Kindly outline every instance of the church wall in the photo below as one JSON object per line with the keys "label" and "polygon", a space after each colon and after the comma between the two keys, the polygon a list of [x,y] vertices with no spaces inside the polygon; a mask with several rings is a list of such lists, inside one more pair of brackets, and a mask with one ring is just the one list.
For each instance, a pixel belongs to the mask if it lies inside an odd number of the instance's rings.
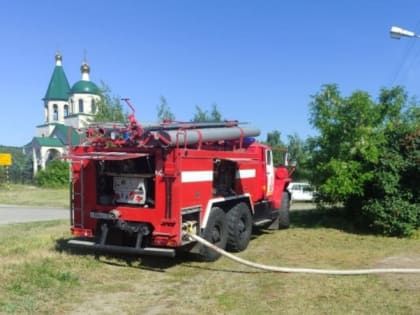
{"label": "church wall", "polygon": [[46,125],[41,125],[36,127],[36,137],[47,137],[51,134],[55,127],[55,124],[44,124]]}

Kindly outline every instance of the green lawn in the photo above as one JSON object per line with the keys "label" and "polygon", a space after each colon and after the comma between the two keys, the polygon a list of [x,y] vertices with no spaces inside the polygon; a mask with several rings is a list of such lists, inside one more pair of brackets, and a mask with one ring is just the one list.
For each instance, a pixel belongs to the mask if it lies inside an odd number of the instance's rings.
{"label": "green lawn", "polygon": [[0,204],[27,205],[39,206],[54,207],[58,207],[69,208],[69,188],[61,189],[56,189],[40,188],[35,186],[23,185],[10,185],[10,187],[3,185],[0,188]]}
{"label": "green lawn", "polygon": [[[40,222],[0,226],[0,314],[239,314],[420,314],[420,275],[325,276],[317,275],[272,273],[249,268],[224,258],[212,263],[203,263],[188,255],[182,255],[174,259],[153,257],[134,258],[115,256],[95,258],[92,254],[80,251],[71,251],[65,243],[69,238],[69,227],[67,221]],[[420,241],[416,239],[400,239],[358,234],[332,210],[326,212],[320,211],[303,211],[291,213],[292,226],[289,230],[273,231],[261,231],[254,236],[247,250],[237,255],[255,262],[279,266],[322,268],[420,267]]]}

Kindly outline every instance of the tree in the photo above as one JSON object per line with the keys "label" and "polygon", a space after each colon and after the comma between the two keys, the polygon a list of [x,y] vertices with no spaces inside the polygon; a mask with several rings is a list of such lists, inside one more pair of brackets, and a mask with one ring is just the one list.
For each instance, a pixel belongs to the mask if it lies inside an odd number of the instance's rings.
{"label": "tree", "polygon": [[311,166],[316,172],[313,180],[321,190],[321,200],[328,202],[342,202],[351,213],[372,229],[388,235],[410,235],[415,228],[420,227],[420,212],[419,199],[416,186],[412,180],[414,174],[419,174],[418,163],[419,143],[413,140],[419,132],[418,107],[415,101],[409,106],[408,97],[403,88],[382,89],[377,104],[373,101],[368,93],[361,91],[355,91],[348,97],[342,97],[336,85],[324,85],[319,93],[312,97],[310,122],[320,133],[319,137],[314,137],[309,141],[312,153]]}
{"label": "tree", "polygon": [[196,106],[196,113],[195,113],[193,118],[192,121],[197,122],[199,122],[208,121],[209,119],[206,111],[203,111],[197,104]]}
{"label": "tree", "polygon": [[277,130],[273,130],[275,131],[268,132],[266,138],[266,144],[272,147],[285,147],[285,144],[282,142],[281,137],[281,132]]}
{"label": "tree", "polygon": [[66,187],[69,182],[69,166],[68,162],[60,160],[52,160],[46,167],[45,169],[38,171],[35,177],[35,183],[42,187],[59,188]]}
{"label": "tree", "polygon": [[123,110],[123,106],[121,100],[118,96],[112,96],[110,88],[103,82],[101,82],[102,86],[100,89],[100,99],[97,103],[97,112],[92,118],[90,122],[127,122],[127,116]]}
{"label": "tree", "polygon": [[175,119],[175,115],[172,113],[165,97],[161,96],[160,101],[160,105],[157,106],[157,115],[158,121],[174,121]]}
{"label": "tree", "polygon": [[193,117],[192,121],[197,122],[206,122],[204,121],[218,122],[222,121],[222,116],[217,107],[217,103],[213,103],[212,106],[210,113],[208,113],[208,111],[201,109],[197,104],[196,107],[196,112]]}
{"label": "tree", "polygon": [[[9,178],[10,182],[15,183],[19,183],[24,184],[32,181],[32,166],[33,168],[32,159],[32,155],[24,155],[22,147],[0,146],[0,152],[6,153],[10,153],[12,156],[12,164],[9,168],[8,172],[9,174]],[[0,166],[0,177],[5,179],[5,169]]]}
{"label": "tree", "polygon": [[283,164],[284,162],[284,156],[286,149],[286,145],[282,142],[281,137],[281,132],[277,130],[273,130],[275,131],[268,132],[266,137],[266,141],[264,143],[268,145],[272,148],[273,154],[273,161],[275,165]]}
{"label": "tree", "polygon": [[321,187],[325,201],[332,202],[342,202],[354,197],[362,197],[365,182],[372,178],[374,171],[370,168],[370,164],[376,162],[378,158],[378,146],[380,139],[374,134],[377,117],[373,102],[368,94],[358,90],[346,99],[341,96],[336,85],[325,85],[320,93],[315,95],[311,104],[311,113],[310,122],[320,132],[320,136],[311,139],[312,165],[317,174],[311,179],[316,185]]}
{"label": "tree", "polygon": [[381,90],[379,105],[382,122],[381,129],[384,139],[380,152],[380,157],[375,168],[375,172],[366,195],[366,200],[362,208],[362,213],[367,219],[374,230],[389,235],[411,235],[414,229],[420,227],[420,193],[418,187],[420,180],[420,107],[414,102],[407,107],[407,96],[401,88],[397,88],[390,90]]}
{"label": "tree", "polygon": [[295,181],[309,181],[311,178],[311,169],[309,166],[309,162],[311,158],[311,155],[309,151],[307,142],[303,140],[299,137],[297,133],[287,136],[287,148],[289,155],[290,159],[297,162],[297,167],[294,173],[293,172],[293,177]]}
{"label": "tree", "polygon": [[311,178],[311,173],[310,168],[308,164],[310,159],[310,154],[308,146],[306,141],[302,140],[296,133],[287,136],[287,145],[281,139],[281,131],[275,130],[267,133],[266,141],[264,143],[270,146],[273,150],[273,154],[274,164],[276,165],[280,164],[284,162],[284,155],[287,150],[289,161],[297,161],[297,167],[293,174],[293,180],[298,181],[304,180],[309,181]]}
{"label": "tree", "polygon": [[218,122],[222,121],[222,116],[217,107],[217,105],[218,104],[214,103],[211,105],[210,120],[213,121]]}

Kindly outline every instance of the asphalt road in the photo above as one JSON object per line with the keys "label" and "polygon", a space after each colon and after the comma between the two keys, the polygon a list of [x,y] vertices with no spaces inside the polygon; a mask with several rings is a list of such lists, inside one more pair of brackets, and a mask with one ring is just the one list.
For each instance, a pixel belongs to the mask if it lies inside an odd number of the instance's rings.
{"label": "asphalt road", "polygon": [[40,207],[26,206],[0,205],[0,225],[5,224],[26,222],[37,221],[43,221],[61,219],[69,219],[70,217],[69,209],[59,208],[52,208]]}

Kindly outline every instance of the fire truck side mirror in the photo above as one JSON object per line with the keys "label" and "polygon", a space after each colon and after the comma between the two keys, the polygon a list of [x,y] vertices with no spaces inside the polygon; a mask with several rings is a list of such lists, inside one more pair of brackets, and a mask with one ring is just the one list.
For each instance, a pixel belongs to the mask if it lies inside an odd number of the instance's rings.
{"label": "fire truck side mirror", "polygon": [[284,166],[289,167],[293,169],[296,168],[297,164],[297,161],[293,159],[290,159],[290,155],[289,152],[285,152],[284,157]]}

